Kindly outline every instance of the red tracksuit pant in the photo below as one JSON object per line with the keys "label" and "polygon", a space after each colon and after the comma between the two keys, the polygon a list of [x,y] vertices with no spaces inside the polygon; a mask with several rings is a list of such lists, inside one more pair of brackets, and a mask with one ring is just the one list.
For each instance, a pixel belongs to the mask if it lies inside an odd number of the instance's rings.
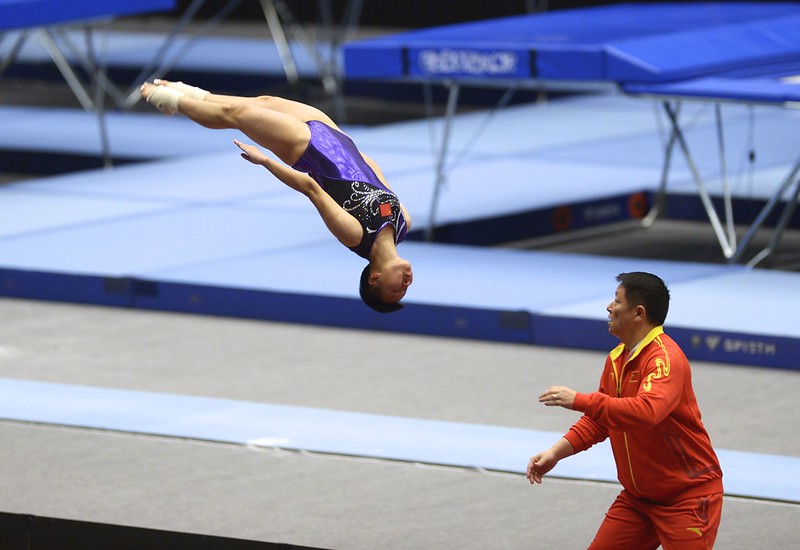
{"label": "red tracksuit pant", "polygon": [[721,493],[691,498],[669,506],[657,505],[634,497],[624,489],[611,506],[591,545],[589,550],[654,550],[661,545],[664,550],[709,550],[713,548],[721,518],[723,498]]}

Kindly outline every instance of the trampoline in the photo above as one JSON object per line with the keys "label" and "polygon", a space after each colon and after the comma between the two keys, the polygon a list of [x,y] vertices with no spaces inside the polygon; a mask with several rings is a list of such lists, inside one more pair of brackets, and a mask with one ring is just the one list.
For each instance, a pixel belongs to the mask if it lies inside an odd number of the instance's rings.
{"label": "trampoline", "polygon": [[[107,79],[107,64],[97,57],[93,26],[110,18],[174,10],[177,4],[175,0],[144,0],[133,2],[122,0],[0,0],[0,43],[9,36],[13,43],[6,56],[0,58],[0,76],[6,70],[16,57],[26,40],[34,36],[41,44],[84,109],[96,113],[103,149],[103,155],[106,165],[110,165],[111,156],[105,118],[104,95],[116,91]],[[85,50],[76,46],[64,29],[72,24],[82,26],[86,46]],[[80,70],[89,75],[90,85],[85,85],[79,76]],[[7,31],[22,31],[10,35]],[[70,58],[76,60],[72,64]],[[92,85],[96,91],[92,93]]]}
{"label": "trampoline", "polygon": [[[741,243],[737,245],[724,166],[720,175],[725,227],[697,168],[680,123],[678,103],[688,100],[718,103],[725,101],[796,108],[800,93],[796,78],[800,64],[800,7],[797,3],[708,3],[624,4],[519,16],[420,30],[346,44],[343,53],[347,79],[385,80],[444,84],[448,89],[448,101],[441,142],[437,153],[436,182],[430,210],[429,237],[433,236],[441,189],[444,182],[452,121],[458,104],[459,92],[463,86],[496,86],[513,90],[521,88],[581,90],[610,88],[632,96],[661,97],[672,129],[664,159],[664,173],[657,198],[664,198],[672,150],[678,144],[693,173],[697,191],[726,258],[739,262],[749,240],[783,199],[786,204],[774,231],[773,244],[750,261],[751,266],[766,258],[776,245],[794,209],[799,191],[800,158],[790,169],[788,176],[775,185],[770,198]],[[723,149],[722,125],[717,106],[720,145]],[[646,220],[647,224],[660,212],[657,205]]]}

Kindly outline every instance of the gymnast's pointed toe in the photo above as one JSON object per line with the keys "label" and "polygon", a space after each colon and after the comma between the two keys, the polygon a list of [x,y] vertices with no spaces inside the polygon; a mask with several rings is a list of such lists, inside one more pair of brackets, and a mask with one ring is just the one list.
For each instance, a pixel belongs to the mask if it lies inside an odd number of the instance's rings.
{"label": "gymnast's pointed toe", "polygon": [[170,87],[144,83],[141,88],[141,92],[146,101],[159,109],[163,113],[169,115],[174,115],[178,110],[178,105],[180,98],[184,95],[180,91]]}
{"label": "gymnast's pointed toe", "polygon": [[208,91],[198,87],[187,84],[181,81],[174,82],[162,79],[155,79],[154,83],[159,86],[164,86],[172,88],[193,99],[204,100],[209,93]]}

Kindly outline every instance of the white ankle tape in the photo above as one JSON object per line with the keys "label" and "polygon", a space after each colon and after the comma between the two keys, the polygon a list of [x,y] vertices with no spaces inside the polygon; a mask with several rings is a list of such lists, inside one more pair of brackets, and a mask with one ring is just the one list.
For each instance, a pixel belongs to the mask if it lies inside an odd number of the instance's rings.
{"label": "white ankle tape", "polygon": [[[171,82],[168,84],[161,84],[161,86],[166,86],[177,90],[193,99],[203,100],[210,92],[198,87],[187,84],[181,81]],[[157,85],[164,81],[157,79],[153,81]]]}
{"label": "white ankle tape", "polygon": [[155,86],[154,89],[147,98],[147,102],[155,106],[164,113],[170,115],[175,114],[178,110],[178,103],[180,99],[184,94],[174,88],[163,86]]}

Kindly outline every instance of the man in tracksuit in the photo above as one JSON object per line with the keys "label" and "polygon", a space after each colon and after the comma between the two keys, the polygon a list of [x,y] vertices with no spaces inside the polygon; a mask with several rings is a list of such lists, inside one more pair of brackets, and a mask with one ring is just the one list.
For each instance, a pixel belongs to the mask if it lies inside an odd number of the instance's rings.
{"label": "man in tracksuit", "polygon": [[552,386],[539,397],[540,403],[584,412],[583,416],[550,449],[532,456],[527,467],[527,477],[531,483],[541,483],[543,476],[561,460],[609,438],[617,466],[617,475],[623,489],[608,511],[591,545],[590,549],[655,549],[660,545],[665,549],[709,549],[713,547],[721,516],[723,487],[721,467],[704,426],[692,386],[690,366],[681,348],[662,330],[669,306],[669,292],[661,278],[648,273],[620,273],[614,300],[608,305],[609,331],[622,342],[608,354],[598,392],[580,393],[563,386]]}

